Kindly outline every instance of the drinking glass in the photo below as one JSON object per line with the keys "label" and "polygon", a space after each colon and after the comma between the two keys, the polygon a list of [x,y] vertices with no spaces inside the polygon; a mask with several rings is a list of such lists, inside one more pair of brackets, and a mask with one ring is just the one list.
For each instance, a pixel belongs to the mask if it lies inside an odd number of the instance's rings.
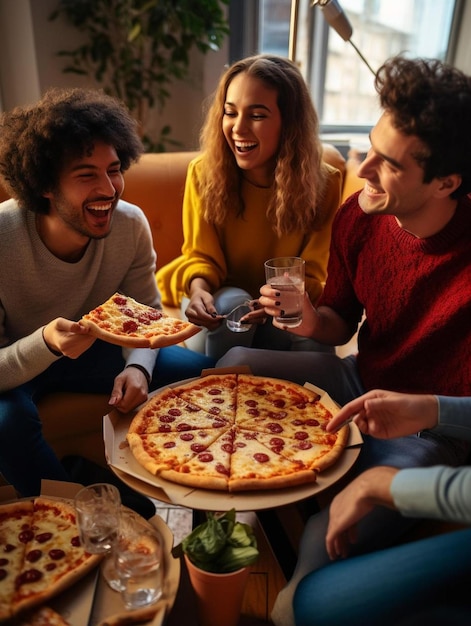
{"label": "drinking glass", "polygon": [[110,553],[117,536],[121,504],[120,493],[115,486],[105,483],[96,483],[81,489],[75,497],[75,506],[77,514],[77,523],[82,544],[89,553],[96,554]]}
{"label": "drinking glass", "polygon": [[237,306],[229,312],[226,316],[226,326],[233,332],[239,333],[248,331],[252,328],[252,324],[250,323],[241,322],[241,318],[248,314],[249,312],[253,311],[253,304],[249,301],[244,302],[244,303]]}
{"label": "drinking glass", "polygon": [[162,539],[159,532],[140,517],[122,516],[118,537],[113,550],[114,566],[117,577],[120,581],[120,590],[124,604],[127,609],[134,609],[144,607],[153,604],[158,601],[162,594],[163,565],[162,560]]}
{"label": "drinking glass", "polygon": [[266,278],[268,285],[280,292],[280,301],[281,315],[275,317],[276,322],[281,325],[290,328],[294,328],[300,325],[302,321],[302,315],[305,285],[305,263],[303,259],[299,257],[278,257],[266,261],[264,265]]}

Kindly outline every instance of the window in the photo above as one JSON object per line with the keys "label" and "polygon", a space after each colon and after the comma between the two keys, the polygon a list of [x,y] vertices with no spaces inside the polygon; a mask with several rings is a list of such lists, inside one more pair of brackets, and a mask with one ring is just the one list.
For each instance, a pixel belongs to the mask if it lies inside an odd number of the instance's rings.
{"label": "window", "polygon": [[[375,70],[388,58],[400,53],[410,57],[433,57],[446,60],[450,41],[454,17],[461,1],[446,0],[338,0],[353,29],[351,43],[344,41],[327,23],[319,6],[310,7],[310,0],[232,0],[230,11],[231,22],[237,13],[244,36],[240,38],[240,46],[231,49],[231,61],[256,52],[269,52],[294,58],[308,82],[324,133],[367,132],[376,121],[379,113],[372,73],[360,57],[355,48],[367,59],[369,65]],[[292,14],[297,11],[296,27],[290,28]],[[244,25],[250,24],[250,36]]]}

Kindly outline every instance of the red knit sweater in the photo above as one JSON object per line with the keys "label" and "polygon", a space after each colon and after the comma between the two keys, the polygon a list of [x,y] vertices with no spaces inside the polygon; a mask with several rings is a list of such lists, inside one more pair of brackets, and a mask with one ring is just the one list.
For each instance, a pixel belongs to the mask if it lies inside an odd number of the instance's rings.
{"label": "red knit sweater", "polygon": [[422,392],[446,395],[471,395],[471,200],[467,197],[460,200],[454,216],[444,229],[432,237],[419,239],[400,228],[393,216],[367,215],[359,208],[356,193],[340,209],[334,222],[327,283],[319,304],[331,307],[344,318],[354,331],[364,309],[367,316],[358,336],[359,351],[357,361],[361,378],[366,389],[380,388],[409,392]]}

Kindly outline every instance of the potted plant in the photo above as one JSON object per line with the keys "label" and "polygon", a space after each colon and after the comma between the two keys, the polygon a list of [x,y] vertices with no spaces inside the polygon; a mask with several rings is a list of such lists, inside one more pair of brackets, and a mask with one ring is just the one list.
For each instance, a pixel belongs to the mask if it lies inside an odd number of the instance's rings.
{"label": "potted plant", "polygon": [[249,573],[249,566],[255,562],[259,555],[256,538],[250,525],[237,521],[235,508],[225,513],[216,513],[208,512],[206,521],[195,528],[173,551],[174,556],[184,555],[191,583],[195,592],[197,603],[198,619],[200,626],[236,626],[240,613],[246,583]]}
{"label": "potted plant", "polygon": [[173,79],[185,79],[189,65],[191,51],[195,48],[204,53],[219,48],[229,30],[223,7],[230,0],[123,0],[58,0],[56,8],[49,17],[50,21],[62,17],[84,35],[84,42],[73,50],[62,50],[57,53],[68,61],[63,71],[92,77],[106,92],[123,100],[140,124],[143,142],[148,151],[164,151],[166,143],[174,143],[170,138],[170,129],[167,125],[161,129],[159,138],[155,139],[148,134],[147,130],[150,114],[162,111],[170,95],[168,88]]}

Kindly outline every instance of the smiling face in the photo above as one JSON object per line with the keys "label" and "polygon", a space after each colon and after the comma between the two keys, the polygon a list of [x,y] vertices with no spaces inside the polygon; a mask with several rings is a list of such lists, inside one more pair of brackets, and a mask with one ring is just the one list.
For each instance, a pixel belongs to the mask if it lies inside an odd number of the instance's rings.
{"label": "smiling face", "polygon": [[269,88],[260,80],[244,73],[240,73],[234,77],[227,89],[222,126],[224,136],[234,155],[238,166],[245,172],[245,177],[253,183],[263,186],[269,186],[272,182],[280,140],[282,120],[281,115],[277,102],[278,95],[276,90]]}
{"label": "smiling face", "polygon": [[124,182],[121,170],[121,164],[114,147],[100,142],[96,142],[91,153],[80,158],[70,159],[64,166],[60,174],[57,189],[44,195],[50,200],[50,210],[48,216],[49,223],[54,220],[57,226],[64,229],[72,234],[80,235],[88,239],[99,239],[107,236],[110,231],[113,212],[124,188]]}
{"label": "smiling face", "polygon": [[422,236],[443,221],[447,221],[454,210],[455,203],[450,196],[456,182],[449,177],[442,179],[434,178],[428,183],[423,183],[424,171],[413,155],[424,154],[425,147],[418,137],[404,134],[395,128],[388,113],[384,113],[371,133],[371,142],[372,146],[357,172],[360,177],[367,179],[358,199],[361,209],[368,214],[385,214],[394,215],[401,226],[418,236]]}
{"label": "smiling face", "polygon": [[91,239],[102,239],[110,233],[113,213],[124,188],[124,181],[121,169],[121,163],[113,146],[96,141],[91,152],[79,158],[72,158],[66,161],[60,173],[57,188],[45,194],[50,206],[48,215],[37,215],[37,226],[39,235],[48,249],[59,258],[68,261],[75,261],[80,258]]}

